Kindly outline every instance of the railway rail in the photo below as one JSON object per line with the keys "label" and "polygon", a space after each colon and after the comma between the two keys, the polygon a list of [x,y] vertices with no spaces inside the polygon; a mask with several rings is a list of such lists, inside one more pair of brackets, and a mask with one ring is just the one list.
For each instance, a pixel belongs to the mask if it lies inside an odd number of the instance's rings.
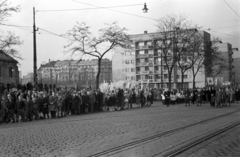
{"label": "railway rail", "polygon": [[131,149],[140,145],[154,141],[159,139],[163,137],[169,136],[193,127],[209,122],[225,117],[231,115],[240,111],[240,110],[235,110],[237,111],[230,112],[226,114],[221,115],[211,118],[207,119],[191,124],[181,127],[177,128],[167,131],[156,134],[148,137],[131,142],[125,144],[112,148],[96,153],[89,156],[87,157],[98,157],[108,155],[113,155],[129,149]]}
{"label": "railway rail", "polygon": [[[204,142],[206,142],[206,141],[218,136],[223,133],[232,129],[240,125],[240,121],[236,121],[238,122],[235,122],[222,128],[211,133],[207,135],[196,140],[192,141],[177,149],[173,150],[168,153],[163,155],[163,157],[174,157],[178,156],[192,148]],[[157,155],[159,154],[155,154],[155,156]]]}

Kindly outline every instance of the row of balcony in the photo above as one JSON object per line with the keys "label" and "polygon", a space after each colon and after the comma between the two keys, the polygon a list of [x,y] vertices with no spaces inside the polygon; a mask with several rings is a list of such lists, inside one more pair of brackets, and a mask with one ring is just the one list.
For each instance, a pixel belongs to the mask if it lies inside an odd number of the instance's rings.
{"label": "row of balcony", "polygon": [[[157,71],[137,71],[136,74],[161,74],[161,71],[159,70],[155,70]],[[168,73],[168,71],[167,70],[163,70],[163,73]]]}
{"label": "row of balcony", "polygon": [[[161,83],[163,81],[165,84],[165,82],[169,82],[169,79],[167,78],[163,78],[163,80],[160,79],[144,79],[138,80],[139,82],[146,83]],[[171,80],[171,82],[182,82],[181,81],[181,79],[177,79],[174,81],[173,77]],[[191,80],[185,79],[184,78],[184,82],[187,81],[187,82],[190,81],[191,83]]]}
{"label": "row of balcony", "polygon": [[[157,65],[161,65],[161,62],[154,62],[156,63],[150,62],[144,62],[140,63],[136,63],[136,66],[150,66]],[[168,62],[168,65],[172,65],[172,62]],[[165,61],[164,63],[163,61],[162,65],[166,65]]]}
{"label": "row of balcony", "polygon": [[[164,78],[163,80],[159,79],[147,79],[139,80],[140,82],[145,83],[161,83],[161,81],[165,82],[169,82],[168,78]],[[175,81],[173,80],[175,79],[171,79],[171,82]]]}
{"label": "row of balcony", "polygon": [[[159,53],[155,53],[153,54],[138,54],[137,53],[136,58],[144,58],[155,57],[159,57],[162,55]],[[173,55],[171,53],[166,55],[169,56],[169,57]]]}

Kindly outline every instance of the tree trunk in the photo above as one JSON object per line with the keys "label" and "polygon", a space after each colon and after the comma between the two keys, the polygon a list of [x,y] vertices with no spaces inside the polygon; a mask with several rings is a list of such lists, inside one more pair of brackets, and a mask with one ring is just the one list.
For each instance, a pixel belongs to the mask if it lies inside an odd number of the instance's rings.
{"label": "tree trunk", "polygon": [[169,73],[169,79],[168,77],[169,83],[168,88],[170,92],[171,90],[171,73]]}
{"label": "tree trunk", "polygon": [[195,86],[195,77],[197,76],[193,75],[193,87],[192,87],[194,90]]}
{"label": "tree trunk", "polygon": [[99,89],[99,79],[101,71],[101,58],[98,58],[98,71],[96,77],[96,89]]}
{"label": "tree trunk", "polygon": [[181,74],[181,78],[182,90],[184,89],[184,72],[182,70]]}

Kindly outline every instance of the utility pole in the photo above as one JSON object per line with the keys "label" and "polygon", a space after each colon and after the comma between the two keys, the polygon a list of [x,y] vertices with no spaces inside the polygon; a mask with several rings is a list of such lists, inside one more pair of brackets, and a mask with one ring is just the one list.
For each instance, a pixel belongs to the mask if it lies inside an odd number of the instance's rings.
{"label": "utility pole", "polygon": [[37,29],[36,31],[35,20],[35,7],[33,7],[33,78],[35,89],[37,85],[37,58],[36,43],[36,33]]}
{"label": "utility pole", "polygon": [[163,56],[162,58],[163,49],[161,45],[161,88],[163,88]]}

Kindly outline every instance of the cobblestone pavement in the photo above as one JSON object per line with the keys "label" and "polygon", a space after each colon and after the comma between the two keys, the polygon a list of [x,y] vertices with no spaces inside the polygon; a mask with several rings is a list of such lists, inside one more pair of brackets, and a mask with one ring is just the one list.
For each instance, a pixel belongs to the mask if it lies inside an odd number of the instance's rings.
{"label": "cobblestone pavement", "polygon": [[[230,107],[218,108],[211,108],[208,104],[204,104],[201,108],[194,105],[190,107],[184,107],[184,104],[179,104],[168,107],[155,102],[154,105],[150,107],[111,112],[106,112],[76,116],[71,116],[64,118],[43,120],[30,122],[0,125],[0,157],[19,156],[25,157],[30,156],[58,157],[60,156],[73,157],[77,156],[82,157],[88,156],[126,143],[175,128],[196,122],[205,119],[230,112],[240,108],[240,104],[234,104]],[[150,146],[146,145],[145,149],[150,149],[154,148],[154,145]],[[142,156],[150,156],[141,150],[143,152]],[[129,154],[122,154],[125,156],[129,156]]]}
{"label": "cobblestone pavement", "polygon": [[183,154],[182,157],[240,157],[240,127],[237,127],[226,132],[217,137],[205,142],[197,147],[192,149],[189,151]]}

